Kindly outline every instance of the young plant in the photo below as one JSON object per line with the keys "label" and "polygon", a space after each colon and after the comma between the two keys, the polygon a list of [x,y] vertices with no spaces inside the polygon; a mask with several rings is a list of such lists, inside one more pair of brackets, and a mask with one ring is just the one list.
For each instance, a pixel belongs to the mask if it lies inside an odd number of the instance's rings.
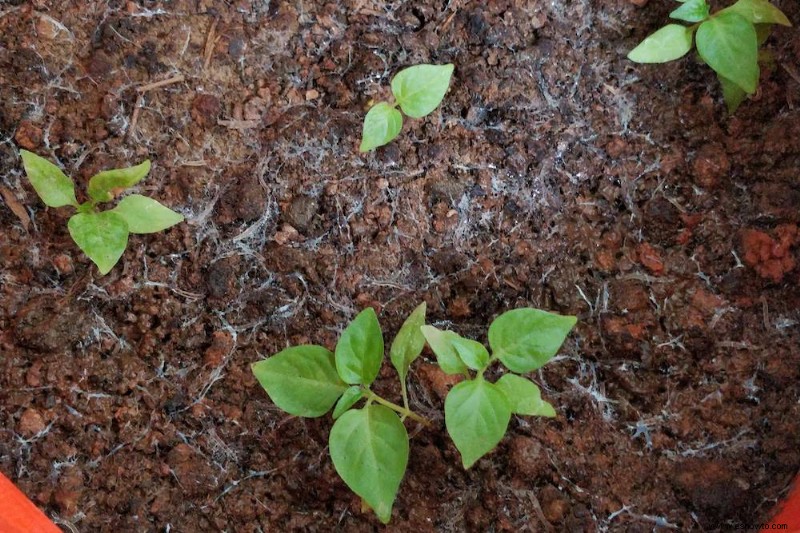
{"label": "young plant", "polygon": [[[365,309],[345,328],[333,352],[321,346],[309,345],[290,347],[269,358],[251,365],[254,375],[276,405],[290,414],[306,417],[321,417],[333,409],[334,424],[329,435],[329,449],[335,469],[347,485],[386,523],[390,520],[393,503],[406,470],[409,457],[409,438],[404,423],[407,418],[428,425],[429,421],[409,409],[406,382],[410,366],[419,357],[427,339],[444,373],[465,375],[465,379],[451,390],[445,401],[445,420],[447,429],[462,456],[463,465],[468,468],[497,445],[505,433],[512,413],[555,417],[554,407],[542,400],[538,386],[518,374],[539,368],[553,357],[576,322],[575,317],[557,315],[533,309],[519,309],[502,314],[490,326],[489,339],[492,355],[480,344],[451,332],[424,325],[426,308],[424,302],[407,318],[391,345],[390,358],[400,378],[403,406],[391,402],[374,393],[370,387],[379,373],[384,357],[384,341],[375,311],[371,308]],[[496,360],[515,373],[504,374],[496,383],[487,382],[482,374]],[[353,408],[360,400],[366,400],[362,408]]]}
{"label": "young plant", "polygon": [[399,134],[403,123],[402,114],[397,109],[398,105],[405,115],[414,118],[421,118],[432,112],[441,102],[449,86],[454,68],[453,64],[439,65],[422,64],[406,68],[400,72],[391,80],[391,88],[394,98],[394,102],[379,102],[371,107],[364,120],[360,152],[366,152],[389,143]]}
{"label": "young plant", "polygon": [[701,60],[716,72],[722,87],[724,100],[730,113],[734,112],[745,98],[756,91],[760,77],[759,58],[759,48],[768,38],[773,24],[791,26],[787,17],[767,0],[740,0],[730,6],[711,14],[707,0],[677,0],[683,4],[669,14],[671,18],[687,22],[692,25],[668,24],[648,37],[627,55],[630,60],[641,63],[662,63],[678,59],[690,51],[694,42]]}
{"label": "young plant", "polygon": [[125,196],[113,209],[100,212],[97,208],[98,204],[111,201],[119,194],[142,180],[150,171],[150,160],[133,167],[104,171],[97,174],[90,179],[87,192],[90,199],[83,203],[77,203],[74,182],[55,165],[30,151],[20,150],[25,171],[36,192],[45,204],[50,207],[73,206],[77,212],[68,220],[68,230],[75,243],[97,266],[103,276],[118,262],[126,247],[129,233],[142,234],[161,231],[183,221],[184,217],[150,198],[136,194]]}

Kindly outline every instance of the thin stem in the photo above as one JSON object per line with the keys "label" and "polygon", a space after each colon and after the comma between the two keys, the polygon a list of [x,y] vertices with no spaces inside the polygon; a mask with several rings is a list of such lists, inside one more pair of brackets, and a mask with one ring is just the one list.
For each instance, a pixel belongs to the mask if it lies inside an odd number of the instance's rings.
{"label": "thin stem", "polygon": [[401,382],[401,392],[403,401],[403,405],[406,410],[410,410],[409,407],[408,399],[407,394],[407,386],[406,381],[404,378]]}
{"label": "thin stem", "polygon": [[379,396],[370,390],[365,390],[369,402],[375,401],[374,402],[391,409],[399,414],[403,417],[407,417],[412,419],[427,426],[431,424],[429,420],[411,411],[410,409],[402,407],[387,400]]}

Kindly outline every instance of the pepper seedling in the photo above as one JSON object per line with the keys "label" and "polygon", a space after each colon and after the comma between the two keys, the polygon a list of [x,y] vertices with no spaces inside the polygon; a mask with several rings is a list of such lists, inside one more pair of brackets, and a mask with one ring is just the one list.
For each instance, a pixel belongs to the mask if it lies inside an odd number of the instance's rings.
{"label": "pepper seedling", "polygon": [[[554,407],[542,399],[538,385],[518,374],[538,369],[553,358],[576,322],[576,318],[528,308],[512,310],[497,317],[488,328],[491,353],[480,343],[425,324],[426,305],[422,303],[407,318],[391,345],[390,359],[400,378],[402,405],[394,404],[370,390],[384,360],[384,340],[375,310],[366,308],[344,329],[333,352],[322,346],[308,345],[290,347],[251,366],[254,375],[276,405],[290,414],[305,417],[321,417],[333,409],[334,423],[329,436],[329,449],[335,469],[344,482],[372,509],[383,523],[389,523],[393,505],[409,461],[409,438],[404,422],[407,418],[429,426],[429,421],[409,408],[406,382],[410,366],[420,355],[427,341],[444,373],[464,375],[464,379],[449,392],[445,401],[445,425],[461,456],[464,467],[469,468],[480,458],[495,448],[506,432],[512,414],[554,417]],[[484,378],[484,373],[496,360],[510,370],[493,384]],[[366,401],[362,408],[354,408],[362,400]]]}
{"label": "pepper seedling", "polygon": [[781,11],[767,0],[742,0],[711,15],[707,0],[678,0],[682,4],[669,14],[671,18],[687,22],[692,25],[668,24],[649,36],[627,55],[630,60],[640,63],[662,63],[681,58],[692,49],[694,40],[700,59],[716,72],[722,88],[724,100],[730,113],[734,112],[748,95],[755,93],[758,86],[760,74],[759,59],[759,48],[769,36],[773,25],[791,26],[790,21]]}
{"label": "pepper seedling", "polygon": [[397,110],[398,105],[402,113],[412,118],[421,118],[431,113],[442,101],[450,83],[454,69],[454,64],[439,65],[421,64],[402,70],[390,81],[394,102],[379,102],[371,107],[364,120],[360,152],[366,152],[387,144],[397,137],[402,127],[403,119],[401,112]]}
{"label": "pepper seedling", "polygon": [[140,181],[148,174],[151,166],[149,159],[134,167],[103,171],[90,178],[87,191],[89,198],[84,204],[77,201],[73,181],[51,162],[29,151],[21,150],[24,169],[34,189],[45,204],[50,207],[72,206],[78,211],[68,220],[68,230],[75,243],[97,266],[101,275],[107,274],[119,260],[127,245],[129,233],[144,234],[162,231],[184,220],[182,215],[173,211],[151,198],[137,194],[126,195],[112,210],[98,211],[98,204],[112,201],[116,196]]}

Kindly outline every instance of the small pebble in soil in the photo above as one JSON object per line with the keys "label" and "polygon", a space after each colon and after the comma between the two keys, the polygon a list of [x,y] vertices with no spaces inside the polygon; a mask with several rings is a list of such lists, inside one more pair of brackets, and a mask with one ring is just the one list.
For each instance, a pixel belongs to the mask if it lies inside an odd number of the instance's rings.
{"label": "small pebble in soil", "polygon": [[39,412],[33,408],[28,408],[23,413],[20,418],[17,428],[17,430],[24,438],[30,438],[35,436],[45,430],[46,426],[45,420]]}
{"label": "small pebble in soil", "polygon": [[221,103],[217,97],[209,94],[198,94],[192,102],[191,113],[192,119],[202,127],[206,127],[216,125],[217,120],[221,112]]}

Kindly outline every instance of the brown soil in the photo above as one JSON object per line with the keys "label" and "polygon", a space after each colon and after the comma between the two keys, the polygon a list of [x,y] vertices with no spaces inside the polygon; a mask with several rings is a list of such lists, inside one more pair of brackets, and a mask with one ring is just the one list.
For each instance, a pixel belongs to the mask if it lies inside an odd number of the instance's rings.
{"label": "brown soil", "polygon": [[[673,3],[614,0],[450,2],[155,0],[9,0],[0,8],[0,468],[68,531],[372,531],[379,523],[336,476],[325,447],[331,419],[290,418],[273,406],[251,375],[248,365],[292,343],[311,342],[333,346],[339,331],[360,308],[378,308],[388,337],[421,300],[428,301],[430,320],[480,339],[492,317],[513,307],[532,306],[578,315],[580,322],[558,359],[534,376],[560,415],[554,420],[515,418],[499,449],[465,472],[442,424],[442,398],[451,384],[423,360],[410,373],[412,405],[436,423],[413,434],[410,464],[390,525],[396,531],[575,531],[728,530],[735,522],[763,520],[800,466],[800,270],[796,266],[800,196],[800,35],[778,28],[768,43],[776,67],[763,73],[760,92],[733,117],[726,116],[715,77],[691,58],[653,68],[631,64],[623,55],[664,21]],[[82,184],[97,170],[153,159],[153,171],[140,189],[186,214],[188,222],[158,235],[134,236],[118,267],[101,278],[66,233],[67,210],[46,210],[22,175],[18,146],[58,161]],[[455,81],[440,110],[425,119],[408,121],[398,141],[370,155],[357,154],[361,122],[370,99],[385,97],[390,76],[402,67],[422,62],[456,63]],[[395,376],[387,364],[377,387],[392,399],[400,395]],[[800,4],[778,0],[789,18],[800,24]],[[140,93],[138,87],[178,76],[184,80]]]}

